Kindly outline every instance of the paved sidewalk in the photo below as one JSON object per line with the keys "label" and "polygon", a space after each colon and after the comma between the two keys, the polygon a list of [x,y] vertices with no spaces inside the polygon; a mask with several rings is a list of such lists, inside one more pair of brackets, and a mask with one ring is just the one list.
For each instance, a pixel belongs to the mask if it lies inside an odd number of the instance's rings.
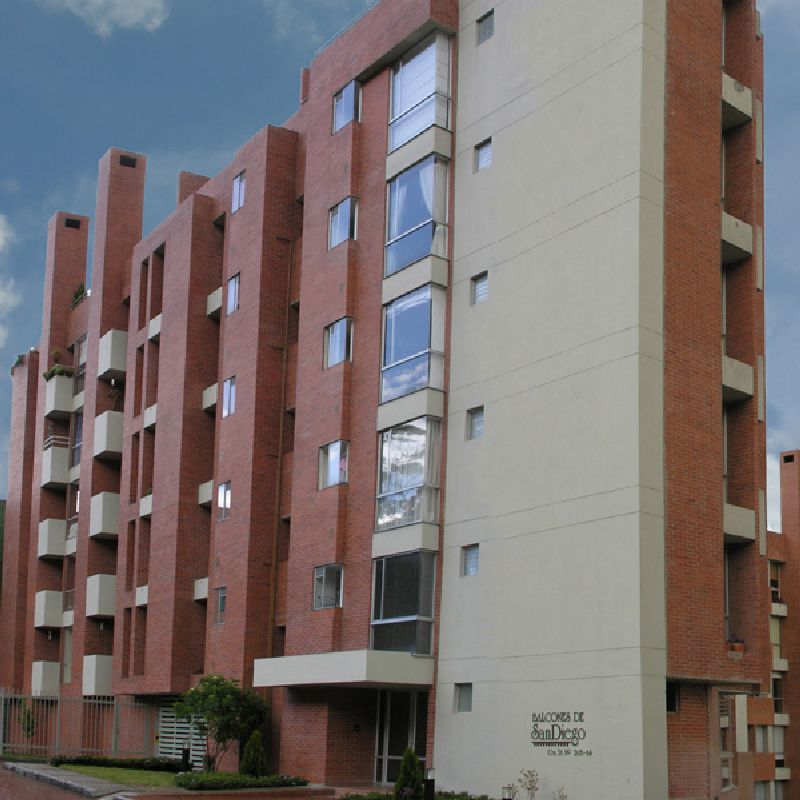
{"label": "paved sidewalk", "polygon": [[132,787],[114,783],[91,776],[71,772],[54,767],[48,764],[15,762],[5,762],[3,765],[5,769],[28,778],[39,780],[85,797],[96,798],[113,798],[116,794],[138,791]]}

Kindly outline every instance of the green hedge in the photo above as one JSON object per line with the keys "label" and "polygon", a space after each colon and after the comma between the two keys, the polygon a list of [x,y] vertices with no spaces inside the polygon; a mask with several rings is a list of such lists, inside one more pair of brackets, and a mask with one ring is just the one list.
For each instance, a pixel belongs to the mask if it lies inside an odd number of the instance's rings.
{"label": "green hedge", "polygon": [[[464,791],[459,792],[445,791],[436,791],[435,796],[436,800],[491,800],[487,795],[471,795]],[[387,800],[391,795],[391,790],[387,790],[387,794],[373,791],[361,794],[348,794],[341,797],[340,800]]]}
{"label": "green hedge", "polygon": [[222,790],[248,788],[271,788],[301,786],[306,786],[308,782],[303,778],[280,775],[268,775],[260,778],[228,772],[185,772],[179,774],[176,779],[176,786],[186,789],[198,791],[207,790]]}
{"label": "green hedge", "polygon": [[181,768],[180,762],[162,758],[138,758],[128,759],[91,756],[59,756],[51,759],[50,764],[57,767],[66,764],[115,768],[123,768],[178,773]]}

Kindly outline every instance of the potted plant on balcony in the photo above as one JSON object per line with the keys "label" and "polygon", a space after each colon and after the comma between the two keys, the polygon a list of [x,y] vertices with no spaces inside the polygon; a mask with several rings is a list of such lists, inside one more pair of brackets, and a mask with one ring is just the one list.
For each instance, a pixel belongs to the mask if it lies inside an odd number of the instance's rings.
{"label": "potted plant on balcony", "polygon": [[732,633],[728,638],[728,650],[731,652],[743,653],[745,650],[745,645],[744,640]]}

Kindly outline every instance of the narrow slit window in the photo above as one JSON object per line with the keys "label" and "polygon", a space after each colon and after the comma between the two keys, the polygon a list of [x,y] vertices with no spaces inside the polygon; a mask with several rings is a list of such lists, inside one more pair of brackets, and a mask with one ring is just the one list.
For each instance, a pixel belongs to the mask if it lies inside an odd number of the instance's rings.
{"label": "narrow slit window", "polygon": [[482,437],[484,432],[484,407],[480,406],[467,410],[467,439],[472,440],[477,439]]}
{"label": "narrow slit window", "polygon": [[347,463],[348,459],[348,442],[340,440],[327,444],[319,449],[319,470],[318,489],[324,489],[335,485],[347,483],[348,469]]}
{"label": "narrow slit window", "polygon": [[222,414],[223,418],[227,417],[233,414],[235,410],[236,400],[236,376],[232,376],[223,382],[223,403]]}
{"label": "narrow slit window", "polygon": [[316,567],[314,573],[314,591],[313,606],[314,610],[342,607],[342,588],[343,568],[341,564],[329,564],[322,566]]}
{"label": "narrow slit window", "polygon": [[215,589],[215,624],[224,624],[226,615],[227,597],[227,589],[224,585]]}
{"label": "narrow slit window", "polygon": [[472,712],[472,689],[473,687],[471,683],[456,683],[455,688],[454,706],[456,713]]}
{"label": "narrow slit window", "polygon": [[360,99],[361,93],[359,84],[355,81],[351,81],[337,93],[334,95],[333,106],[333,123],[332,132],[336,133],[352,121],[358,121],[360,117]]}
{"label": "narrow slit window", "polygon": [[331,209],[329,213],[329,237],[328,245],[331,250],[348,239],[357,239],[357,198],[347,197]]}
{"label": "narrow slit window", "polygon": [[230,315],[236,311],[239,307],[240,274],[238,273],[230,278],[227,283],[227,294],[226,311],[227,315]]}
{"label": "narrow slit window", "polygon": [[484,271],[476,275],[471,278],[470,296],[471,304],[475,305],[486,301],[488,297],[488,272]]}
{"label": "narrow slit window", "polygon": [[475,146],[475,171],[482,171],[489,168],[492,164],[492,139],[489,138]]}
{"label": "narrow slit window", "polygon": [[352,318],[343,318],[324,328],[324,368],[329,368],[343,362],[352,360]]}
{"label": "narrow slit window", "polygon": [[481,45],[494,36],[494,10],[491,10],[478,19],[476,23],[476,33],[477,45]]}
{"label": "narrow slit window", "polygon": [[462,548],[461,568],[462,576],[473,576],[478,574],[479,570],[479,544],[472,544]]}
{"label": "narrow slit window", "polygon": [[230,517],[231,501],[231,482],[227,481],[218,485],[218,520],[222,521]]}
{"label": "narrow slit window", "polygon": [[232,188],[232,213],[235,213],[243,207],[245,199],[246,179],[246,172],[242,171],[234,177]]}

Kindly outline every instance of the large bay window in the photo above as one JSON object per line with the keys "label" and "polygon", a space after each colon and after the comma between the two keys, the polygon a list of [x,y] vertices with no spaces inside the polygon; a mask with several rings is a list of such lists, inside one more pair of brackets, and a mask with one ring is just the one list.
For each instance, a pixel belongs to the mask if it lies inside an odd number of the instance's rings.
{"label": "large bay window", "polygon": [[379,441],[379,466],[376,528],[378,532],[409,524],[438,521],[440,460],[441,456],[441,421],[431,417],[422,417],[394,427],[381,433]]}
{"label": "large bay window", "polygon": [[391,152],[433,125],[437,125],[445,129],[449,128],[450,50],[450,41],[444,34],[439,34],[422,42],[405,55],[395,67],[392,76],[392,94],[389,142]]}
{"label": "large bay window", "polygon": [[446,231],[447,211],[447,185],[448,167],[445,160],[433,156],[429,157],[396,176],[389,184],[388,199],[388,217],[385,272],[386,277],[431,254],[446,257],[447,237]]}
{"label": "large bay window", "polygon": [[443,388],[444,374],[443,356],[444,346],[444,314],[446,294],[442,288],[429,284],[399,298],[385,307],[384,318],[384,339],[381,390],[381,402],[386,402],[426,387]]}
{"label": "large bay window", "polygon": [[431,653],[435,557],[434,553],[419,551],[374,560],[374,594],[372,628],[372,650],[409,652],[426,655]]}

